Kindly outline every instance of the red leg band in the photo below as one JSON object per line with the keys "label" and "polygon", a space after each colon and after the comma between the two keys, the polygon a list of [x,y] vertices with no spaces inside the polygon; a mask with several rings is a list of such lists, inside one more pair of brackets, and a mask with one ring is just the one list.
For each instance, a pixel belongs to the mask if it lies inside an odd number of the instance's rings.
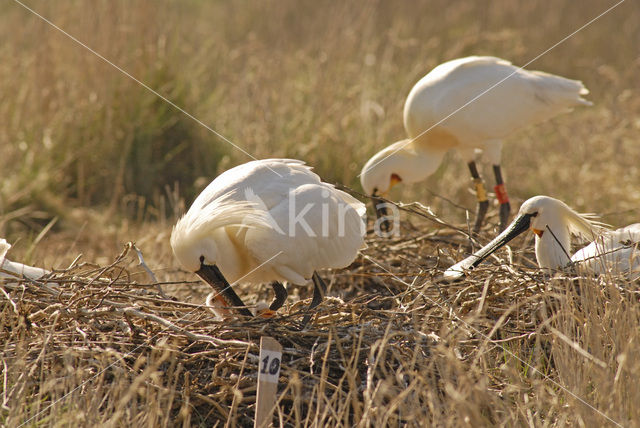
{"label": "red leg band", "polygon": [[494,186],[494,191],[496,195],[497,199],[500,204],[505,204],[509,202],[509,200],[505,185],[503,184],[505,183]]}

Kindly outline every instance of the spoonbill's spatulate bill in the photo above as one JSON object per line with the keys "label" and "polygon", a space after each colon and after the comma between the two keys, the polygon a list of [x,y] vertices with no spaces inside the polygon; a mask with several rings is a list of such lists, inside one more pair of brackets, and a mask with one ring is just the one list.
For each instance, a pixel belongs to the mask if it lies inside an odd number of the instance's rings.
{"label": "spoonbill's spatulate bill", "polygon": [[355,258],[359,250],[364,247],[364,224],[365,206],[360,201],[324,182],[301,161],[286,159],[268,159],[249,162],[226,171],[211,182],[173,229],[171,243],[175,256],[184,269],[195,272],[218,292],[218,303],[226,307],[233,306],[243,315],[252,315],[230,285],[237,281],[252,284],[272,283],[276,297],[269,309],[275,311],[284,303],[287,293],[281,282],[286,281],[304,286],[310,278],[315,286],[311,308],[321,302],[324,284],[315,271],[319,269],[347,267]]}
{"label": "spoonbill's spatulate bill", "polygon": [[592,105],[581,97],[589,92],[581,82],[542,72],[523,70],[500,58],[473,56],[454,60],[439,65],[417,82],[410,92],[404,106],[404,125],[409,139],[392,144],[373,156],[364,166],[360,177],[364,191],[375,200],[376,195],[385,197],[388,191],[396,182],[412,183],[424,180],[436,171],[446,153],[452,149],[457,150],[468,164],[476,190],[478,205],[475,232],[481,227],[488,205],[486,192],[475,162],[475,150],[482,150],[492,164],[496,181],[495,192],[500,205],[501,230],[506,227],[510,211],[509,201],[501,171],[501,159],[502,139],[522,128],[553,117],[579,105]]}
{"label": "spoonbill's spatulate bill", "polygon": [[[620,273],[640,272],[640,224],[635,224],[613,231],[606,230],[603,224],[593,220],[594,216],[589,214],[578,214],[563,202],[547,196],[536,196],[528,200],[521,206],[518,215],[506,230],[484,247],[469,257],[449,268],[444,274],[445,278],[451,280],[462,277],[466,271],[474,268],[490,255],[520,234],[530,229],[535,235],[535,251],[537,262],[541,268],[554,269],[562,268],[572,262],[598,273],[611,272]],[[570,257],[572,233],[594,241],[579,251]]]}
{"label": "spoonbill's spatulate bill", "polygon": [[26,265],[6,259],[6,254],[11,247],[11,245],[4,239],[0,239],[0,278],[18,278],[22,277],[34,280],[39,279],[50,272],[44,269],[39,268]]}

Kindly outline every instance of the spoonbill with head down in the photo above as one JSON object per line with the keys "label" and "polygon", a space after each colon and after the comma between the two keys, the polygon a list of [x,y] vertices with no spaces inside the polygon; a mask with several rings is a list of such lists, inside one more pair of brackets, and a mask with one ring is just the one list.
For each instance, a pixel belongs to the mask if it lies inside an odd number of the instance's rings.
{"label": "spoonbill with head down", "polygon": [[386,215],[386,210],[376,197],[385,197],[390,188],[399,182],[412,183],[424,180],[436,171],[446,153],[451,149],[456,149],[467,163],[475,186],[478,203],[474,232],[480,229],[488,207],[486,192],[475,162],[475,150],[482,150],[493,165],[496,184],[494,188],[500,207],[501,231],[506,226],[510,211],[509,201],[501,170],[502,139],[522,128],[553,117],[578,105],[592,105],[580,96],[588,93],[582,82],[538,71],[526,71],[500,58],[471,56],[450,61],[439,65],[417,82],[410,92],[404,106],[404,126],[409,138],[392,144],[374,155],[364,166],[360,176],[364,192],[371,196],[379,217]]}
{"label": "spoonbill with head down", "polygon": [[276,296],[267,313],[271,314],[282,306],[288,294],[281,281],[304,285],[311,279],[315,287],[310,309],[320,304],[326,286],[315,270],[326,268],[340,268],[348,266],[364,246],[364,217],[366,208],[360,201],[324,182],[301,161],[288,159],[255,160],[233,168],[214,179],[196,199],[188,211],[176,224],[171,235],[171,245],[175,256],[183,268],[197,274],[217,291],[216,302],[224,307],[234,306],[241,315],[252,315],[230,284],[241,282],[252,284],[271,283]]}
{"label": "spoonbill with head down", "polygon": [[[535,234],[535,254],[539,266],[549,270],[561,268],[573,263],[597,273],[611,272],[618,273],[640,272],[640,222],[614,231],[607,230],[602,223],[593,220],[594,215],[577,213],[562,201],[546,196],[536,196],[525,201],[521,207],[517,216],[509,227],[484,247],[462,261],[449,268],[444,274],[444,278],[451,280],[459,278],[468,270],[474,268],[494,252],[525,231],[530,230]],[[571,234],[595,240],[570,257]]]}

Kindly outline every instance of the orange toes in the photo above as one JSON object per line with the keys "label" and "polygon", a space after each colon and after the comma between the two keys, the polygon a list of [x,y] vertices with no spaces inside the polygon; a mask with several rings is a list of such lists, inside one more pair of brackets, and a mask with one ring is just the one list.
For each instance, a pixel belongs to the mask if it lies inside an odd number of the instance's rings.
{"label": "orange toes", "polygon": [[263,309],[260,309],[256,310],[256,316],[258,317],[267,319],[272,318],[276,315],[277,312],[267,308]]}

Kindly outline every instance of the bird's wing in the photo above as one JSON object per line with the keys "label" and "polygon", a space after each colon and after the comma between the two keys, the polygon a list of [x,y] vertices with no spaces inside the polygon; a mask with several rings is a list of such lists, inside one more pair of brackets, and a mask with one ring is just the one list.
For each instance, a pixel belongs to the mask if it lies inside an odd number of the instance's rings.
{"label": "bird's wing", "polygon": [[307,183],[320,183],[320,178],[307,166],[302,161],[287,159],[269,159],[253,161],[243,164],[226,171],[213,180],[200,194],[193,203],[188,212],[183,216],[174,229],[179,234],[197,230],[210,232],[220,227],[242,224],[252,226],[268,223],[265,215],[269,209],[285,200],[291,188]]}
{"label": "bird's wing", "polygon": [[363,215],[366,210],[365,205],[348,195],[325,183],[307,184],[291,189],[289,197],[268,211],[278,228],[255,228],[248,230],[245,236],[245,245],[257,264],[264,262],[279,254],[270,265],[285,278],[294,283],[302,284],[308,280],[315,270],[326,268],[340,268],[348,266],[355,258],[359,250],[364,247],[364,226]]}
{"label": "bird's wing", "polygon": [[411,138],[442,121],[441,126],[463,141],[480,141],[503,138],[518,129],[552,117],[580,104],[591,104],[580,96],[589,93],[581,82],[542,72],[524,70],[512,65],[507,61],[491,57],[471,57],[438,66],[417,83],[410,93],[405,106],[405,126]]}
{"label": "bird's wing", "polygon": [[[232,168],[219,175],[206,187],[196,199],[192,206],[200,210],[219,198],[228,197],[238,201],[248,201],[247,195],[260,195],[261,202],[268,208],[280,202],[287,193],[292,183],[303,184],[313,182],[319,183],[320,179],[303,161],[290,159],[267,159],[252,161]],[[255,197],[249,201],[255,201]]]}
{"label": "bird's wing", "polygon": [[574,254],[571,259],[574,262],[579,263],[598,273],[610,271],[617,272],[623,272],[640,271],[640,223],[636,223],[604,234],[585,247]]}

